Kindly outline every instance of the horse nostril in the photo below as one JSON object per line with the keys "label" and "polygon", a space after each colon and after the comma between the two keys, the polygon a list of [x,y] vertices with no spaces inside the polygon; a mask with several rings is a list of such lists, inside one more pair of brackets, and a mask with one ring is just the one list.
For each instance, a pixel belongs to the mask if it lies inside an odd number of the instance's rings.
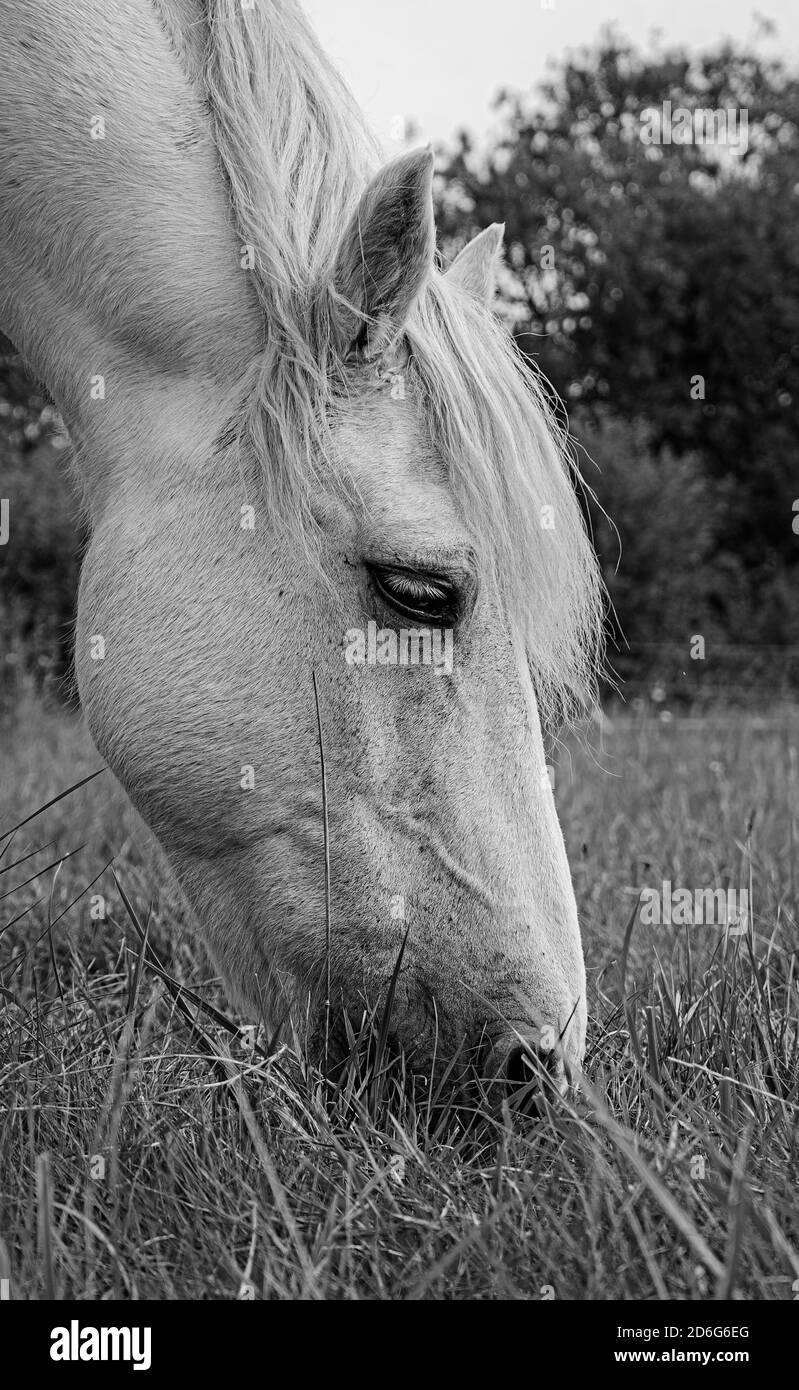
{"label": "horse nostril", "polygon": [[535,1065],[535,1060],[528,1047],[520,1045],[510,1050],[504,1067],[505,1079],[508,1084],[509,1089],[515,1090],[533,1080]]}
{"label": "horse nostril", "polygon": [[501,1074],[509,1097],[525,1088],[530,1088],[531,1092],[539,1093],[553,1084],[558,1091],[564,1090],[564,1067],[558,1055],[554,1050],[548,1050],[523,1043],[511,1047],[507,1055]]}
{"label": "horse nostril", "polygon": [[553,1054],[539,1049],[534,1050],[524,1043],[510,1049],[504,1069],[505,1077],[510,1089],[515,1089],[542,1079],[542,1072],[551,1075],[554,1070],[554,1061]]}
{"label": "horse nostril", "polygon": [[489,1093],[495,1105],[507,1100],[513,1109],[525,1115],[537,1115],[541,1113],[545,1095],[551,1097],[553,1090],[563,1096],[568,1088],[565,1065],[560,1048],[546,1049],[540,1045],[538,1031],[531,1027],[522,1034],[516,1029],[495,1041],[485,1065],[485,1071],[489,1084]]}

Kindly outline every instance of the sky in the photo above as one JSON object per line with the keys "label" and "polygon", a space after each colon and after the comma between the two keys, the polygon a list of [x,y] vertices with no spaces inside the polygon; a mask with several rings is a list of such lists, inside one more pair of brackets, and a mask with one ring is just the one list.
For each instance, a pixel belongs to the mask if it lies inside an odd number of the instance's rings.
{"label": "sky", "polygon": [[638,45],[646,47],[654,31],[659,31],[664,42],[678,43],[695,52],[711,46],[723,36],[745,41],[755,37],[757,13],[777,23],[778,39],[760,40],[760,48],[799,62],[799,0],[632,0],[301,0],[323,44],[346,79],[389,154],[405,121],[412,119],[419,128],[418,141],[446,142],[461,126],[483,135],[492,126],[491,98],[502,85],[529,91],[546,75],[548,62],[595,40],[604,24],[613,23]]}

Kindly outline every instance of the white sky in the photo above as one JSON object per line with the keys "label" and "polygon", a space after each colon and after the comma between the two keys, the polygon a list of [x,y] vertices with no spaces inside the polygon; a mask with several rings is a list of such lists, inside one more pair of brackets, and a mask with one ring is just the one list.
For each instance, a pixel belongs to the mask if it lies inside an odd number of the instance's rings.
{"label": "white sky", "polygon": [[446,141],[461,125],[481,134],[491,126],[490,100],[501,85],[529,91],[546,73],[548,61],[595,40],[603,24],[616,21],[625,36],[644,47],[654,31],[697,52],[724,36],[740,40],[753,39],[758,12],[778,24],[778,40],[759,42],[764,52],[779,51],[788,62],[799,63],[799,0],[301,0],[323,44],[340,69],[388,152],[392,145],[392,126],[397,116],[414,119],[420,128],[419,140]]}

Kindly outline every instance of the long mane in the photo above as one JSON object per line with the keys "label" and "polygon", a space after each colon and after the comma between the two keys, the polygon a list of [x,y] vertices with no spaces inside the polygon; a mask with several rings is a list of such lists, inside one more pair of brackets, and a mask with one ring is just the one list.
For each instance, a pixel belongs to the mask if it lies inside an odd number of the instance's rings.
{"label": "long mane", "polygon": [[[330,430],[342,392],[343,371],[336,352],[328,279],[343,228],[378,161],[377,149],[350,94],[321,48],[294,0],[256,0],[249,9],[238,0],[206,0],[207,43],[202,80],[217,149],[229,185],[232,216],[244,248],[248,248],[264,321],[264,349],[251,380],[242,384],[238,439],[264,461],[267,502],[306,546],[312,533],[311,500],[323,474],[328,487],[334,480]],[[575,493],[575,468],[568,443],[549,406],[535,369],[524,359],[496,318],[435,270],[404,329],[409,388],[417,393],[432,439],[448,469],[452,487],[486,568],[497,578],[510,626],[526,645],[544,717],[574,711],[593,699],[601,657],[602,585]]]}

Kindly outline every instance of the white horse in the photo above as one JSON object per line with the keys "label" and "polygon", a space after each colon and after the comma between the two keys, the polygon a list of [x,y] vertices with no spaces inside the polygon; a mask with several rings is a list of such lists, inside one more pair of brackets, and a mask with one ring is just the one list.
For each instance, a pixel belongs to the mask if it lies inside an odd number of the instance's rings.
{"label": "white horse", "polygon": [[[591,693],[598,659],[601,601],[596,565],[575,498],[568,453],[536,382],[490,310],[502,228],[487,228],[443,274],[436,260],[430,150],[404,155],[380,169],[355,107],[292,0],[123,0],[113,4],[0,0],[0,324],[50,390],[68,425],[92,527],[79,598],[75,660],[82,702],[95,743],[166,850],[207,946],[240,1002],[258,1018],[309,1020],[309,1046],[342,1046],[345,1013],[356,1023],[384,997],[404,940],[390,1029],[416,1068],[479,1045],[487,1067],[518,1075],[523,1051],[540,1049],[558,1080],[581,1064],[585,1034],[585,978],[575,901],[545,761],[542,725]],[[452,659],[426,661],[430,628]]]}

